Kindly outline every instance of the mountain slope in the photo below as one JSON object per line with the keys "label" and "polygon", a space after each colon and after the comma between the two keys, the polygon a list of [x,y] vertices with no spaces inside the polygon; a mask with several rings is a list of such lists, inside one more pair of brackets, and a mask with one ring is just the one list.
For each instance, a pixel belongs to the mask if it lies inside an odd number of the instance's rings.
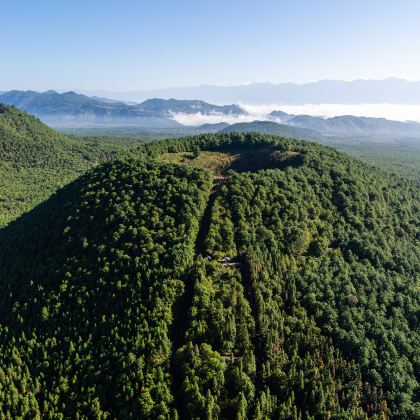
{"label": "mountain slope", "polygon": [[30,116],[17,109],[0,104],[0,226],[5,224],[23,212],[30,209],[50,195],[53,191],[69,182],[91,167],[116,155],[117,151],[128,147],[128,142],[115,140],[85,139],[64,136],[51,129],[42,123],[36,118]]}
{"label": "mountain slope", "polygon": [[[419,270],[418,233],[419,185],[378,171],[324,146],[266,135],[234,133],[191,137],[148,144],[133,153],[136,158],[112,161],[91,171],[0,232],[0,385],[0,412],[27,415],[134,418],[178,417],[183,418],[387,418],[414,419],[417,407],[416,388],[417,305],[416,278]],[[218,172],[212,190],[210,171],[191,165],[204,151],[208,160],[223,154],[236,157],[224,172]],[[164,156],[190,152],[179,164],[161,163]]]}
{"label": "mountain slope", "polygon": [[246,112],[237,105],[214,105],[198,100],[185,100],[167,99],[169,100],[155,98],[153,99],[149,99],[137,105],[133,106],[136,110],[139,110],[145,113],[150,113],[155,116],[156,115],[170,117],[172,113],[184,113],[189,114],[200,113],[206,115],[214,114],[229,115],[242,115]]}
{"label": "mountain slope", "polygon": [[205,133],[209,133],[218,132],[228,127],[231,124],[229,124],[225,122],[220,122],[218,123],[209,123],[203,124],[197,127],[197,130],[201,131]]}
{"label": "mountain slope", "polygon": [[[134,162],[116,161],[88,174],[63,189],[55,196],[22,218],[23,225],[12,225],[0,234],[4,248],[1,255],[0,286],[4,311],[0,315],[2,356],[0,364],[0,380],[2,384],[0,412],[5,415],[7,410],[17,410],[8,401],[8,393],[18,390],[20,414],[33,418],[41,414],[50,417],[74,413],[91,418],[103,413],[126,418],[134,411],[150,418],[169,415],[168,407],[172,404],[168,373],[170,350],[169,332],[173,303],[184,287],[180,277],[185,266],[191,262],[194,245],[194,235],[209,186],[209,180],[195,170]],[[16,360],[25,371],[24,375],[2,378],[1,370],[10,367],[15,374]],[[26,278],[19,277],[20,268],[26,272]],[[19,256],[14,253],[14,246],[20,246]],[[6,325],[15,326],[8,335]],[[20,342],[9,346],[13,337]],[[27,258],[33,258],[34,265],[28,263]],[[20,306],[19,314],[11,308]],[[32,407],[23,403],[31,399]],[[44,267],[39,261],[50,261]]]}

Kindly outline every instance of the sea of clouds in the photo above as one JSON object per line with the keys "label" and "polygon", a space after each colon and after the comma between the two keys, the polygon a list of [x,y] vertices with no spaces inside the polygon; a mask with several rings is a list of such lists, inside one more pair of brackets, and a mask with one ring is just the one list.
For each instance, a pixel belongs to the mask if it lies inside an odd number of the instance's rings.
{"label": "sea of clouds", "polygon": [[173,115],[173,119],[184,125],[197,126],[207,123],[214,123],[225,122],[231,124],[241,122],[249,122],[257,120],[275,120],[268,115],[274,110],[279,110],[290,114],[319,116],[327,118],[337,116],[348,115],[383,118],[400,121],[415,121],[420,122],[420,105],[394,104],[383,103],[379,104],[315,104],[293,105],[284,104],[256,105],[251,105],[243,103],[238,103],[247,113],[247,115],[230,115],[216,114],[206,115],[201,113],[191,114],[177,113]]}

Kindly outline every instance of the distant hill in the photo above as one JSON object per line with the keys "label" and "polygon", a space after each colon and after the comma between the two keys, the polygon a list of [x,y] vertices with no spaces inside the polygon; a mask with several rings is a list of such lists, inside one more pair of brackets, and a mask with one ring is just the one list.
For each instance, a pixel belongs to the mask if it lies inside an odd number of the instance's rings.
{"label": "distant hill", "polygon": [[350,115],[325,118],[307,115],[295,115],[276,110],[270,113],[270,117],[281,123],[296,127],[308,129],[316,131],[325,135],[361,135],[384,136],[420,136],[420,124],[416,122],[403,122],[390,120],[382,118],[359,117]]}
{"label": "distant hill", "polygon": [[231,125],[225,122],[221,122],[219,123],[209,123],[203,124],[197,127],[196,128],[197,131],[207,132],[211,133],[220,131]]}
{"label": "distant hill", "polygon": [[132,106],[132,108],[142,112],[146,115],[165,117],[170,117],[174,113],[182,113],[191,114],[200,113],[204,115],[216,114],[227,115],[242,115],[246,113],[239,105],[223,105],[221,106],[210,104],[200,100],[185,100],[167,99],[169,100],[155,98],[153,99],[149,99],[137,105]]}
{"label": "distant hill", "polygon": [[40,118],[45,122],[54,126],[123,125],[137,125],[166,128],[171,127],[175,128],[182,126],[173,119],[173,115],[178,113],[189,114],[200,113],[204,115],[214,114],[227,115],[240,115],[246,113],[238,105],[229,105],[219,106],[196,100],[150,99],[138,104],[131,105],[121,102],[116,102],[100,98],[94,98],[72,92],[60,93],[51,90],[46,92],[24,91],[11,91],[0,94],[0,102],[15,106]]}
{"label": "distant hill", "polygon": [[393,121],[382,118],[357,117],[348,115],[349,116],[339,116],[325,119],[317,117],[305,116],[296,116],[288,120],[288,124],[321,132],[325,134],[376,135],[381,135],[416,136],[420,135],[420,124],[415,122],[405,122]]}
{"label": "distant hill", "polygon": [[270,113],[271,118],[272,117],[273,117],[277,118],[280,122],[285,122],[289,120],[289,119],[293,117],[293,115],[292,115],[280,110],[275,110]]}
{"label": "distant hill", "polygon": [[312,140],[320,137],[320,134],[315,131],[307,129],[294,127],[287,125],[285,125],[270,121],[255,121],[251,122],[237,123],[224,128],[219,132],[224,133],[240,132],[244,133],[257,132],[263,134],[276,135],[288,138],[293,138],[308,139]]}

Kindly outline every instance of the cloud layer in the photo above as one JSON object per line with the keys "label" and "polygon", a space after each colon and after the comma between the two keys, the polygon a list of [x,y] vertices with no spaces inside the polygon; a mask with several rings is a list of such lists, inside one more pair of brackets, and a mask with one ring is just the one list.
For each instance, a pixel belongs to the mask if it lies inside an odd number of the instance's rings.
{"label": "cloud layer", "polygon": [[230,124],[241,122],[248,122],[256,120],[268,120],[270,112],[274,110],[280,110],[292,114],[304,114],[325,117],[325,118],[344,115],[349,115],[370,117],[383,118],[400,121],[415,121],[420,122],[420,105],[394,104],[383,103],[381,104],[356,104],[352,105],[342,104],[315,104],[295,105],[281,104],[259,105],[252,105],[242,103],[238,104],[249,114],[239,116],[218,114],[206,115],[201,113],[191,114],[178,113],[173,115],[174,120],[184,125],[197,126],[206,123],[211,123],[226,122]]}

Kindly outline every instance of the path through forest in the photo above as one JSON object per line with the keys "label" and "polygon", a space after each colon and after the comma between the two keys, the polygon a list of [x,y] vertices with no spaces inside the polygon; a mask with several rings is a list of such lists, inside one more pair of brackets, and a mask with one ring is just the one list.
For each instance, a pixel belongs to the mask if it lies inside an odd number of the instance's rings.
{"label": "path through forest", "polygon": [[[178,393],[181,388],[181,380],[178,376],[175,368],[174,357],[176,353],[185,343],[185,337],[188,326],[189,312],[191,307],[194,294],[195,279],[194,270],[197,256],[205,257],[205,242],[208,232],[210,224],[213,206],[221,187],[225,183],[225,178],[215,178],[212,190],[208,198],[205,209],[202,216],[198,233],[195,242],[195,259],[191,267],[185,271],[183,280],[185,287],[184,293],[177,304],[174,313],[174,317],[172,325],[173,357],[172,357],[170,370],[174,380],[172,381],[173,387],[173,395],[178,399]],[[180,407],[176,402],[175,406]]]}

